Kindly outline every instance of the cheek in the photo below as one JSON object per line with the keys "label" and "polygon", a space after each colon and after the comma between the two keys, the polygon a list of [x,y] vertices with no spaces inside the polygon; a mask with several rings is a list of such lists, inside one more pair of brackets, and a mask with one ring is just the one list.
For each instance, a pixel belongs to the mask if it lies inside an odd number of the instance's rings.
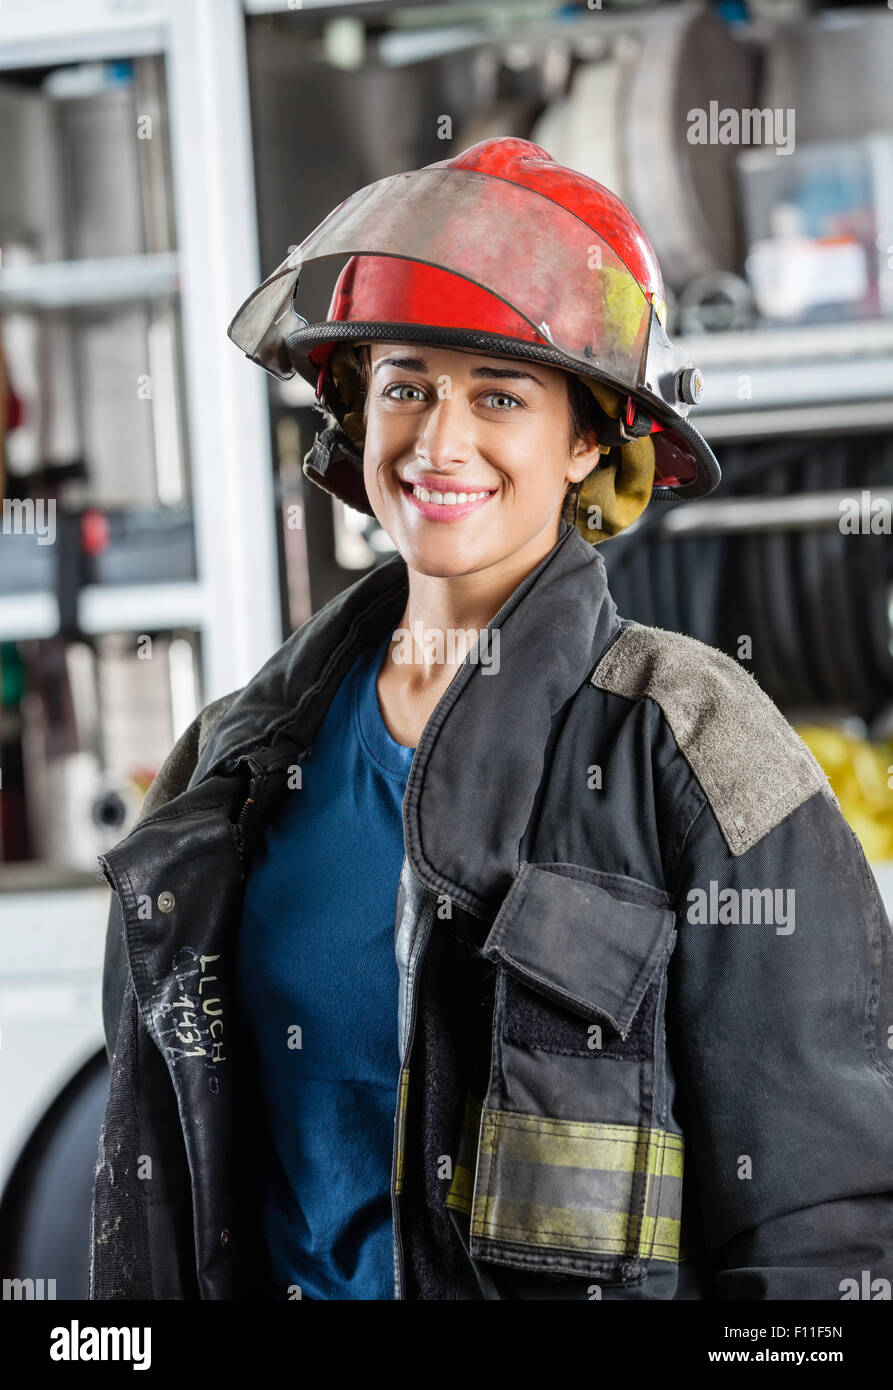
{"label": "cheek", "polygon": [[374,443],[367,435],[364,450],[363,474],[366,493],[371,503],[375,506],[380,498],[382,491],[378,464],[379,456],[376,451]]}
{"label": "cheek", "polygon": [[368,489],[379,487],[378,480],[381,464],[388,459],[393,451],[389,433],[386,428],[383,429],[380,421],[372,417],[371,413],[367,418],[363,453],[364,465],[364,478]]}
{"label": "cheek", "polygon": [[404,429],[392,428],[389,421],[379,422],[368,420],[363,451],[363,475],[367,495],[374,507],[389,504],[391,494],[395,486],[394,470],[406,457],[411,445],[407,446]]}
{"label": "cheek", "polygon": [[502,453],[505,464],[513,479],[516,491],[537,500],[548,497],[565,486],[564,472],[567,464],[562,448],[567,428],[565,416],[544,412],[526,417],[523,429],[507,431],[503,442]]}
{"label": "cheek", "polygon": [[406,416],[401,417],[397,413],[377,409],[373,403],[367,413],[365,424],[366,453],[380,459],[388,457],[410,445],[414,433],[412,425]]}

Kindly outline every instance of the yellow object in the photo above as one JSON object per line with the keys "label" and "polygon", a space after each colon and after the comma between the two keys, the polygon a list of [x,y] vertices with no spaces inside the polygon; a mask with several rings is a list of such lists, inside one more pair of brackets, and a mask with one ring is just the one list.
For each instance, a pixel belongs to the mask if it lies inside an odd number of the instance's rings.
{"label": "yellow object", "polygon": [[533,1115],[491,1108],[484,1103],[470,1215],[470,1233],[480,1241],[491,1241],[529,1252],[551,1252],[557,1260],[618,1256],[679,1262],[684,1144],[682,1136],[663,1129]]}
{"label": "yellow object", "polygon": [[657,317],[662,327],[666,331],[668,315],[667,303],[659,296],[655,292],[651,292],[649,296]]}
{"label": "yellow object", "polygon": [[[655,467],[654,445],[651,437],[647,435],[612,450],[583,481],[577,506],[576,526],[585,539],[594,545],[617,534],[628,527],[644,510],[651,498]],[[614,390],[592,379],[580,377],[607,415],[618,420],[624,403],[623,398]]]}
{"label": "yellow object", "polygon": [[809,724],[795,727],[797,732],[825,771],[846,820],[858,838],[869,861],[878,862],[893,860],[893,742],[871,743],[838,727]]}

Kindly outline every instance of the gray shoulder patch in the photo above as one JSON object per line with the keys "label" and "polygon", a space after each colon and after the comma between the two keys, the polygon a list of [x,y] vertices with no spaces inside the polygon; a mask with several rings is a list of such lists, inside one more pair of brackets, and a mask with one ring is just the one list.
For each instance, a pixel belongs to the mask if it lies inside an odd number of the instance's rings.
{"label": "gray shoulder patch", "polygon": [[205,744],[240,691],[234,691],[211,702],[201,710],[175,743],[143,798],[136,820],[138,825],[163,805],[182,793],[187,787]]}
{"label": "gray shoulder patch", "polygon": [[593,671],[590,682],[604,690],[633,699],[650,697],[659,705],[680,748],[708,800],[731,853],[745,853],[815,791],[824,790],[838,804],[824,770],[755,678],[728,655],[689,636],[632,622],[622,630]]}

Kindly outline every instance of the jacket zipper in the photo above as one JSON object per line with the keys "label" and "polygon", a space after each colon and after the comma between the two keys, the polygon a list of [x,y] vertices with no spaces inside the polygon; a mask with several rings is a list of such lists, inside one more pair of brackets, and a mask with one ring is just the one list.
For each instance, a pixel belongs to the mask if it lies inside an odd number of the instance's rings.
{"label": "jacket zipper", "polygon": [[[249,794],[241,809],[239,816],[234,826],[236,836],[240,868],[243,878],[246,872],[245,855],[246,836],[245,825],[250,809],[255,803],[255,798]],[[250,791],[254,790],[256,783],[256,777],[252,776]]]}
{"label": "jacket zipper", "polygon": [[[395,1190],[397,1163],[398,1137],[405,1147],[406,1132],[408,1120],[410,1097],[407,1093],[402,1132],[399,1117],[400,1095],[398,1086],[398,1110],[395,1122],[391,1177],[391,1195],[394,1231],[395,1271],[395,1296],[402,1300],[405,1295],[404,1272],[400,1216],[400,1198]],[[426,925],[422,928],[421,941],[415,965],[409,1001],[409,1018],[406,1033],[406,1044],[400,1070],[408,1069],[412,1053],[416,1022],[418,989],[417,984],[423,959],[432,927],[433,916],[429,915]]]}
{"label": "jacket zipper", "polygon": [[[242,755],[227,763],[228,770],[234,770],[242,760],[247,763],[251,771],[248,793],[233,827],[236,837],[240,867],[244,878],[246,870],[244,854],[246,841],[245,825],[253,807],[256,803],[258,793],[272,765],[264,766],[260,764],[250,755]],[[297,765],[306,760],[312,752],[312,744],[295,757],[290,756],[289,761]]]}
{"label": "jacket zipper", "polygon": [[[240,810],[239,816],[234,824],[234,829],[237,842],[240,870],[244,879],[246,867],[244,855],[246,839],[245,824],[251,808],[255,803],[255,791],[259,788],[260,782],[265,774],[263,768],[249,755],[243,758],[251,770],[248,794]],[[233,765],[234,769],[243,759],[237,759]]]}

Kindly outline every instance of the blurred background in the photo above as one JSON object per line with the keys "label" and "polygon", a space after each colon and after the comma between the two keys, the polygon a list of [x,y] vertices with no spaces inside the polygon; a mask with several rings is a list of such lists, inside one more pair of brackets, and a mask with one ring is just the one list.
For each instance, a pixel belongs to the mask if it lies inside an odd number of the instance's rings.
{"label": "blurred background", "polygon": [[[775,0],[706,3],[514,0],[497,3],[217,0],[3,0],[0,16],[0,1010],[0,1276],[56,1279],[55,1297],[86,1298],[91,1176],[108,1079],[99,1000],[108,898],[95,856],[123,837],[166,752],[204,703],[244,684],[297,625],[393,550],[381,528],[304,481],[300,464],[320,423],[305,382],[275,382],[230,344],[225,329],[240,302],[336,204],[363,184],[449,156],[490,135],[521,135],[611,188],[630,206],[655,247],[667,286],[669,324],[705,377],[704,399],[692,416],[721,459],[723,486],[703,503],[653,503],[631,530],[601,546],[621,613],[720,646],[755,675],[823,763],[893,915],[893,101],[893,9]],[[308,314],[324,319],[334,270]]]}

